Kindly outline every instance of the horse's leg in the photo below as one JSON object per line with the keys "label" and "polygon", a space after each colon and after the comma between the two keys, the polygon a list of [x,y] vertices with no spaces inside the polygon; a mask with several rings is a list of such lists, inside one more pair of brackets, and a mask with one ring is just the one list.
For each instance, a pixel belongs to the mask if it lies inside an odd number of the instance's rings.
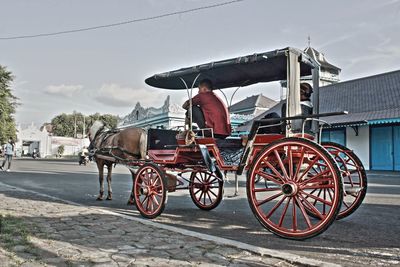
{"label": "horse's leg", "polygon": [[112,191],[111,182],[112,168],[112,164],[108,163],[110,164],[107,164],[108,173],[107,174],[107,179],[108,191],[108,195],[106,199],[107,200],[112,200]]}
{"label": "horse's leg", "polygon": [[133,192],[134,188],[134,183],[135,175],[134,171],[130,170],[131,171],[132,179],[132,188],[130,196],[128,200],[127,205],[135,205],[134,190]]}
{"label": "horse's leg", "polygon": [[104,161],[102,160],[97,159],[96,161],[99,173],[99,177],[100,191],[98,196],[97,199],[99,201],[103,200],[104,188]]}

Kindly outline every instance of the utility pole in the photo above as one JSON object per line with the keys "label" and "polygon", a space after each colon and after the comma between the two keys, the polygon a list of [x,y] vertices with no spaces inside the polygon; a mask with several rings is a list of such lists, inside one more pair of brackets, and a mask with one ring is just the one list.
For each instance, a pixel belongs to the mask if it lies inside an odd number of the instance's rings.
{"label": "utility pole", "polygon": [[74,138],[76,138],[77,125],[76,124],[76,112],[74,111],[73,115],[74,113]]}
{"label": "utility pole", "polygon": [[83,129],[82,138],[86,137],[85,136],[85,129],[86,131],[85,126],[85,115],[83,115]]}

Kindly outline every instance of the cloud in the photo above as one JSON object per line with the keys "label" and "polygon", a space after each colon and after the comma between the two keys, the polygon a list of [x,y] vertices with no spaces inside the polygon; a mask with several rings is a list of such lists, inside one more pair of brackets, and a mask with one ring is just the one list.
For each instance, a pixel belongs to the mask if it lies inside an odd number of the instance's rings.
{"label": "cloud", "polygon": [[95,99],[99,102],[106,105],[116,107],[133,107],[139,101],[143,106],[154,106],[162,104],[162,101],[164,101],[164,95],[154,90],[150,89],[137,89],[126,87],[121,87],[120,85],[112,83],[114,84],[103,84],[100,89],[96,92]]}
{"label": "cloud", "polygon": [[45,93],[53,95],[59,95],[68,97],[72,97],[78,93],[83,89],[83,86],[81,85],[68,85],[63,84],[59,85],[51,85],[47,86],[44,90]]}

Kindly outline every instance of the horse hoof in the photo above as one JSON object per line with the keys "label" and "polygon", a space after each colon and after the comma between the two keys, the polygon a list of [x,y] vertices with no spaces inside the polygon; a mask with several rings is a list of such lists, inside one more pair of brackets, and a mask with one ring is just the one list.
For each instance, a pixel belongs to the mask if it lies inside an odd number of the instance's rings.
{"label": "horse hoof", "polygon": [[109,196],[105,199],[108,200],[112,200],[112,198],[113,197]]}
{"label": "horse hoof", "polygon": [[96,201],[97,200],[98,201],[102,201],[103,199],[103,197],[99,197],[101,196],[97,197]]}
{"label": "horse hoof", "polygon": [[135,205],[135,201],[131,200],[128,200],[127,205],[130,206],[134,206]]}

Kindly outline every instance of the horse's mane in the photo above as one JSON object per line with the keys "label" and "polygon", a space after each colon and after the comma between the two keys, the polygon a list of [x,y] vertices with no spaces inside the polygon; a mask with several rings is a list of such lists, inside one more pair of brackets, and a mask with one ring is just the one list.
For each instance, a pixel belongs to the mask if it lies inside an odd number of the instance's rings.
{"label": "horse's mane", "polygon": [[89,130],[89,134],[91,138],[94,138],[98,131],[102,129],[103,127],[104,129],[104,123],[100,121],[96,120],[92,125]]}

